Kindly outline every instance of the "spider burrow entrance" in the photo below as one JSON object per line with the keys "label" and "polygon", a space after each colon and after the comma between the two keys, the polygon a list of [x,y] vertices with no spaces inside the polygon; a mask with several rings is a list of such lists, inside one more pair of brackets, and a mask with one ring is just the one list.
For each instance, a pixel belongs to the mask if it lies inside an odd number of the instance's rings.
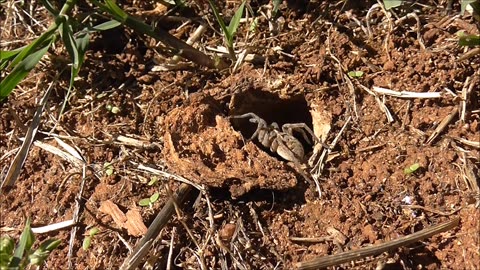
{"label": "spider burrow entrance", "polygon": [[318,140],[312,130],[312,118],[309,111],[309,107],[303,95],[294,96],[286,99],[272,93],[256,90],[252,90],[236,95],[231,99],[229,117],[235,130],[239,131],[246,140],[251,140],[268,153],[277,156],[286,161],[292,161],[296,163],[304,163],[308,157],[306,155],[313,150],[311,149]]}

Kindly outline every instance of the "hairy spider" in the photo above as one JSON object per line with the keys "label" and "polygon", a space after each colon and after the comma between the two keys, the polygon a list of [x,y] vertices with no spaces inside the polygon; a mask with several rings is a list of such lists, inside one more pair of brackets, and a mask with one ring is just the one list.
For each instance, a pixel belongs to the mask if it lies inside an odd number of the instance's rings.
{"label": "hairy spider", "polygon": [[249,122],[257,124],[257,128],[249,140],[257,138],[260,143],[274,153],[276,153],[285,160],[300,164],[305,162],[306,158],[305,155],[305,151],[301,142],[297,138],[293,136],[293,131],[299,132],[308,143],[313,144],[305,132],[306,130],[312,138],[314,143],[319,143],[318,139],[310,128],[304,123],[291,123],[285,124],[280,128],[278,124],[274,122],[272,124],[268,125],[265,120],[254,113],[251,112],[240,115],[230,116],[231,119],[249,118]]}

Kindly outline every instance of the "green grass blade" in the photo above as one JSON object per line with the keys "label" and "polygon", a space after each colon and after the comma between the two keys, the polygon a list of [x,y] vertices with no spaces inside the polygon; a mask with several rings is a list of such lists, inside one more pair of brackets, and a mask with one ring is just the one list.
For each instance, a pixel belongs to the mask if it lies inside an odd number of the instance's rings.
{"label": "green grass blade", "polygon": [[15,250],[12,260],[9,265],[9,267],[17,268],[21,266],[22,260],[24,256],[25,252],[29,252],[35,240],[35,236],[34,236],[30,226],[30,221],[28,218],[24,229],[21,235],[19,244],[18,245]]}
{"label": "green grass blade", "polygon": [[27,75],[35,66],[40,60],[47,51],[51,44],[47,44],[46,46],[35,52],[31,54],[24,59],[17,65],[15,67],[0,83],[0,100],[6,98],[13,90],[20,81],[24,79]]}
{"label": "green grass blade", "polygon": [[459,37],[459,45],[462,46],[480,46],[480,36],[478,35],[465,35]]}
{"label": "green grass blade", "polygon": [[232,40],[232,38],[228,29],[225,24],[225,23],[218,10],[213,0],[208,0],[208,1],[216,19],[220,26],[227,40]]}
{"label": "green grass blade", "polygon": [[23,47],[9,51],[6,51],[0,50],[0,60],[8,60],[14,57],[22,51],[25,47],[25,46]]}
{"label": "green grass blade", "polygon": [[[222,61],[214,62],[211,58],[188,44],[180,40],[166,31],[160,28],[156,29],[146,24],[142,21],[126,13],[117,6],[114,2],[107,0],[110,6],[105,5],[96,0],[89,0],[102,10],[111,14],[117,21],[139,33],[147,35],[159,41],[173,49],[178,55],[201,65],[213,68],[223,69],[227,65]],[[113,7],[113,11],[109,9]]]}
{"label": "green grass blade", "polygon": [[9,62],[21,52],[25,47],[24,47],[10,51],[1,51],[0,49],[0,70],[4,70],[7,66]]}
{"label": "green grass blade", "polygon": [[54,40],[56,33],[57,28],[58,30],[58,25],[59,24],[55,23],[45,32],[38,38],[29,45],[23,48],[23,49],[15,58],[10,64],[9,68],[13,68],[27,57],[34,53],[36,50],[37,52],[42,49],[37,49],[39,48],[44,48],[46,43],[51,44],[52,40]]}
{"label": "green grass blade", "polygon": [[399,6],[402,5],[403,1],[401,0],[385,0],[383,1],[385,9],[388,10]]}
{"label": "green grass blade", "polygon": [[228,27],[228,32],[229,32],[232,39],[235,35],[240,24],[240,21],[243,15],[245,5],[245,1],[244,0],[235,13]]}
{"label": "green grass blade", "polygon": [[52,3],[50,1],[46,0],[41,0],[42,4],[52,15],[56,17],[56,15],[57,17],[60,11],[56,9]]}
{"label": "green grass blade", "polygon": [[78,50],[76,46],[75,40],[73,36],[73,30],[70,23],[69,24],[69,20],[66,20],[65,22],[60,25],[59,26],[60,34],[64,44],[71,58],[72,58],[73,68],[77,69],[79,64],[79,59]]}
{"label": "green grass blade", "polygon": [[282,0],[273,0],[273,7],[272,14],[272,18],[276,18],[279,8],[279,7],[282,2]]}
{"label": "green grass blade", "polygon": [[465,11],[467,6],[470,4],[476,3],[474,2],[478,0],[462,0],[461,3],[461,14],[463,15]]}
{"label": "green grass blade", "polygon": [[93,27],[92,28],[93,30],[98,31],[103,31],[112,29],[121,25],[121,24],[119,21],[115,20],[111,20],[100,24]]}
{"label": "green grass blade", "polygon": [[[86,30],[84,31],[79,33],[75,38],[75,42],[78,52],[78,68],[79,70],[84,61],[86,51],[87,51],[90,39],[90,35]],[[78,69],[75,75],[75,76],[78,75]]]}
{"label": "green grass blade", "polygon": [[106,6],[107,7],[110,14],[116,19],[121,22],[125,22],[127,20],[128,16],[128,14],[121,9],[118,5],[116,5],[115,1],[109,0],[105,0]]}
{"label": "green grass blade", "polygon": [[8,269],[8,266],[12,257],[14,250],[14,246],[15,244],[13,239],[7,236],[2,236],[0,240],[0,269]]}
{"label": "green grass blade", "polygon": [[40,244],[40,246],[34,253],[29,255],[29,263],[33,265],[42,265],[47,258],[53,250],[59,246],[61,242],[61,240],[52,239],[48,239],[46,240]]}

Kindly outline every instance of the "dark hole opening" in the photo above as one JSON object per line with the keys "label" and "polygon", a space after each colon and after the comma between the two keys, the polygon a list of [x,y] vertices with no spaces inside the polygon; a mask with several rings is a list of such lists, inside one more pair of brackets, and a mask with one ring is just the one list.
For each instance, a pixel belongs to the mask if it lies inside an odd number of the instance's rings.
{"label": "dark hole opening", "polygon": [[[299,95],[286,98],[282,98],[274,93],[258,90],[251,90],[237,95],[232,101],[231,108],[229,116],[240,115],[252,112],[266,121],[268,126],[274,122],[277,123],[281,131],[283,125],[289,123],[304,123],[312,130],[312,119],[307,101],[303,95]],[[257,127],[257,123],[251,123],[249,118],[243,118],[239,119],[231,119],[234,128],[241,133],[246,140],[250,139]],[[306,154],[312,150],[312,145],[303,139],[303,136],[298,132],[294,131],[293,134],[303,145]],[[263,148],[256,137],[253,141]],[[309,140],[313,140],[308,133],[307,133]],[[269,153],[269,149],[264,149]]]}

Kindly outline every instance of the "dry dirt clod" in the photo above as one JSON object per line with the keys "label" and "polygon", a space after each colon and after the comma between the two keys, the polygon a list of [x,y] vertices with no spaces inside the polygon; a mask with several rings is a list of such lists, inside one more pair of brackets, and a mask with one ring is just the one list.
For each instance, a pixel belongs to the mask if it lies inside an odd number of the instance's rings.
{"label": "dry dirt clod", "polygon": [[296,185],[297,181],[295,170],[290,167],[285,163],[271,156],[260,149],[252,142],[245,143],[241,135],[233,129],[228,119],[223,116],[220,102],[211,97],[204,94],[193,95],[188,105],[174,109],[167,116],[165,120],[166,127],[164,157],[171,170],[189,179],[194,182],[214,187],[228,187],[233,197],[241,196],[253,188],[281,190],[287,189]]}

